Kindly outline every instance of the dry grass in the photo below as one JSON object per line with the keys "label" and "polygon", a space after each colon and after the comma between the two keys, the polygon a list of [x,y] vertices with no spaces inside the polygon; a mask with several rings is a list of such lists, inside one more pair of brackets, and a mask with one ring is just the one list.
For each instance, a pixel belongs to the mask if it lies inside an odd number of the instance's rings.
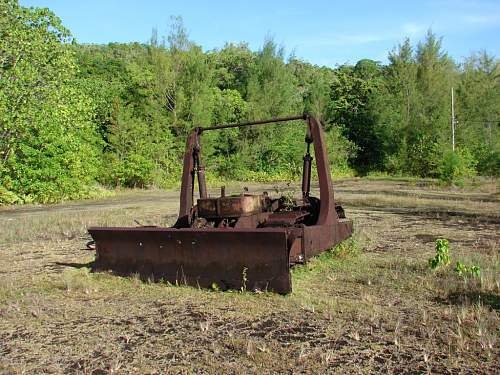
{"label": "dry grass", "polygon": [[[173,199],[159,198],[160,192],[152,192],[153,201],[148,201],[141,193],[115,198],[95,207],[72,205],[70,209],[23,215],[14,210],[0,217],[0,325],[0,373],[253,373],[257,372],[356,373],[499,373],[500,282],[498,202],[487,202],[471,215],[477,202],[466,198],[479,192],[449,192],[463,197],[452,200],[453,207],[442,208],[444,199],[411,197],[385,193],[365,198],[358,190],[405,191],[419,189],[412,184],[399,181],[366,181],[344,183],[339,198],[356,204],[356,208],[346,204],[347,214],[355,220],[356,233],[353,240],[293,271],[294,292],[290,295],[217,292],[143,282],[134,277],[124,278],[90,273],[87,266],[94,254],[83,250],[88,224],[133,224],[134,220],[155,224],[169,222],[176,209],[175,194],[165,193]],[[449,238],[452,259],[481,266],[482,279],[463,281],[450,268],[430,272],[426,260],[433,255],[435,238]],[[440,194],[426,186],[419,194]]]}

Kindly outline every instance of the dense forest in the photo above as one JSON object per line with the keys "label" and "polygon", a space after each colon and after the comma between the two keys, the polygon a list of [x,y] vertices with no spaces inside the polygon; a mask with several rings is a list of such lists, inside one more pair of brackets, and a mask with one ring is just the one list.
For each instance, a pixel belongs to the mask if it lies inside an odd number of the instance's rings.
{"label": "dense forest", "polygon": [[[259,51],[252,51],[246,43],[228,44],[219,49],[206,51],[190,39],[180,17],[171,18],[169,35],[161,36],[154,30],[148,43],[93,45],[78,44],[56,15],[47,9],[21,7],[16,0],[0,0],[0,203],[45,202],[91,196],[100,187],[164,187],[178,180],[186,135],[192,127],[310,112],[321,118],[325,127],[333,173],[337,175],[362,175],[375,172],[423,177],[436,177],[450,184],[475,175],[498,176],[500,172],[500,61],[484,51],[473,54],[460,62],[455,61],[444,51],[441,38],[429,31],[423,40],[415,43],[406,38],[388,54],[388,64],[367,59],[333,68],[316,66],[290,55],[269,37]],[[276,125],[268,128],[234,129],[204,135],[204,159],[214,178],[240,180],[297,180],[302,164],[304,126]],[[451,150],[451,88],[455,94],[456,148]]]}

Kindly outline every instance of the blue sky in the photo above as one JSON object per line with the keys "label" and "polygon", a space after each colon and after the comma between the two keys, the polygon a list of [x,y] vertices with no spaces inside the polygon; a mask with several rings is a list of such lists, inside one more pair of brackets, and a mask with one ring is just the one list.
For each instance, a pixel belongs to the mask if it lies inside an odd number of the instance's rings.
{"label": "blue sky", "polygon": [[288,53],[293,51],[296,56],[315,64],[333,66],[344,63],[354,63],[363,57],[386,62],[388,52],[407,36],[415,43],[423,38],[428,28],[443,38],[443,46],[450,55],[459,61],[472,52],[484,49],[498,58],[500,54],[500,0],[459,0],[381,1],[269,0],[265,1],[187,0],[166,1],[144,0],[140,1],[124,0],[19,0],[22,6],[48,7],[58,15],[80,43],[145,42],[149,40],[153,28],[157,28],[160,35],[167,35],[171,15],[182,16],[190,38],[206,50],[222,47],[225,42],[248,42],[253,51],[259,49],[267,35],[274,37],[275,41],[284,45]]}

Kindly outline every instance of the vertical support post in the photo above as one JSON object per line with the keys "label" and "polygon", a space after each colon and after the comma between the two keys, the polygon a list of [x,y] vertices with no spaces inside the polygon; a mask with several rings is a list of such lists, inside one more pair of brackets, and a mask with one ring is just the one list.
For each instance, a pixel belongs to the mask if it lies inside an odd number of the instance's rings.
{"label": "vertical support post", "polygon": [[184,155],[182,179],[180,195],[180,199],[179,216],[177,221],[174,225],[175,228],[189,227],[191,219],[191,211],[193,202],[195,163],[194,156],[198,136],[196,128],[189,135],[186,142],[186,150]]}
{"label": "vertical support post", "polygon": [[205,177],[205,168],[202,164],[201,166],[201,161],[199,161],[198,169],[197,171],[199,190],[199,194],[201,199],[207,198],[206,178]]}
{"label": "vertical support post", "polygon": [[207,198],[207,193],[205,173],[205,168],[202,164],[201,157],[201,148],[200,137],[201,133],[198,129],[196,132],[196,141],[194,151],[194,155],[196,170],[197,177],[198,181],[199,195],[201,199]]}
{"label": "vertical support post", "polygon": [[311,172],[311,167],[313,158],[311,157],[310,152],[310,144],[312,140],[311,139],[306,137],[307,149],[306,153],[303,158],[303,164],[302,187],[302,195],[304,199],[309,197],[310,190]]}
{"label": "vertical support post", "polygon": [[338,223],[338,217],[335,208],[334,194],[328,160],[328,155],[324,138],[323,131],[321,127],[321,122],[310,115],[308,118],[308,125],[313,143],[316,162],[316,166],[320,191],[320,200],[321,202],[318,220],[316,225],[330,225]]}

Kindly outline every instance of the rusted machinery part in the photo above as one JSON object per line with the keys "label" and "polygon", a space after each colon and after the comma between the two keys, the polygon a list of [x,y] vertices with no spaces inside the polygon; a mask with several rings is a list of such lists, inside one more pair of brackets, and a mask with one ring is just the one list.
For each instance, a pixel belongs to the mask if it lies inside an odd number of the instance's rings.
{"label": "rusted machinery part", "polygon": [[347,238],[352,233],[352,222],[343,220],[336,225],[300,227],[271,227],[254,229],[244,228],[219,229],[215,228],[182,228],[184,229],[143,227],[137,228],[88,228],[99,247],[93,267],[95,271],[110,271],[119,275],[138,274],[143,280],[166,281],[176,285],[190,285],[195,287],[257,291],[271,291],[284,294],[292,291],[290,265],[305,262],[314,256]]}
{"label": "rusted machinery part", "polygon": [[199,134],[205,131],[217,130],[231,128],[251,126],[266,125],[273,123],[285,122],[289,121],[300,120],[306,120],[311,116],[308,114],[304,114],[302,115],[285,117],[254,121],[228,124],[218,125],[207,127],[198,127],[194,130]]}
{"label": "rusted machinery part", "polygon": [[228,289],[267,290],[287,294],[291,289],[289,266],[289,253],[287,241],[290,232],[283,228],[266,228],[257,230],[245,229],[220,230],[215,228],[198,230],[191,228],[180,229],[164,228],[90,228],[89,231],[99,244],[98,255],[94,264],[94,270],[112,270],[115,274],[125,275],[136,273],[142,278],[156,281],[163,280],[178,285],[188,285],[205,288],[216,287],[223,290]]}
{"label": "rusted machinery part", "polygon": [[[213,283],[222,289],[270,290],[281,293],[291,292],[290,266],[297,263],[304,263],[313,256],[337,244],[352,234],[352,222],[345,218],[344,210],[335,203],[326,147],[320,122],[308,114],[297,116],[235,124],[228,124],[194,129],[187,138],[181,186],[179,217],[173,228],[148,227],[130,228],[88,228],[96,243],[96,253],[95,270],[110,270],[119,274],[138,273],[142,278],[161,279],[174,283],[203,287],[211,287]],[[302,198],[285,204],[284,198],[272,200],[267,194],[251,195],[244,193],[237,197],[226,196],[225,189],[221,190],[221,198],[208,198],[205,179],[205,170],[201,160],[201,144],[200,137],[203,132],[245,126],[254,126],[293,120],[305,120],[307,125],[305,141],[307,145],[302,182]],[[320,192],[320,198],[310,197],[310,185],[312,158],[309,145],[313,144]],[[200,198],[194,205],[194,189],[197,178]]]}
{"label": "rusted machinery part", "polygon": [[[204,131],[218,130],[239,127],[268,125],[272,123],[299,120],[305,120],[307,124],[306,141],[308,150],[311,143],[314,145],[314,155],[316,159],[316,166],[320,191],[321,206],[318,225],[333,223],[337,220],[335,212],[334,193],[332,185],[327,152],[320,121],[308,114],[294,116],[234,124],[219,125],[203,128],[194,128],[187,138],[181,185],[180,204],[178,220],[174,226],[178,228],[188,227],[192,221],[191,210],[194,204],[193,199],[194,195],[195,177],[198,176],[198,183],[200,191],[200,197],[206,197],[206,185],[204,169],[202,175],[197,170],[196,160],[200,158],[201,148],[200,136]],[[310,171],[304,169],[303,174],[303,195],[308,195],[311,175]],[[305,168],[310,167],[311,159],[308,164],[304,163]],[[306,176],[308,181],[304,181]]]}

